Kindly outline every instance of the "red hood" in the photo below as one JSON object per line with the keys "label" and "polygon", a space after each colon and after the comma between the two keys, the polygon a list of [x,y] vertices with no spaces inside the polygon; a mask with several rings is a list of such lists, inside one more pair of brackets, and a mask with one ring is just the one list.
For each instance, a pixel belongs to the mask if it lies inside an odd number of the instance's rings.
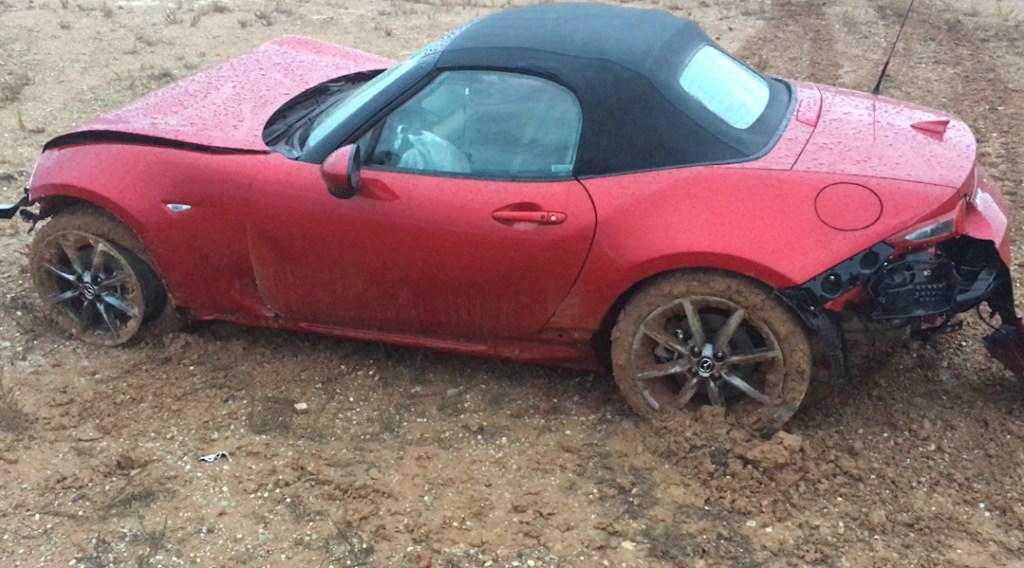
{"label": "red hood", "polygon": [[[968,126],[957,118],[934,110],[886,98],[853,91],[818,85],[822,98],[822,109],[816,128],[793,169],[797,171],[811,171],[884,178],[932,184],[956,188],[960,187],[973,168],[976,155],[976,141]],[[940,131],[947,120],[944,133],[928,130],[929,126]],[[920,125],[931,121],[940,121],[929,125]]]}
{"label": "red hood", "polygon": [[267,151],[261,135],[265,124],[273,112],[288,100],[316,84],[347,74],[392,66],[394,62],[382,57],[304,37],[286,36],[264,44],[247,53],[154,91],[71,132],[111,131],[157,137],[207,146],[242,150]]}

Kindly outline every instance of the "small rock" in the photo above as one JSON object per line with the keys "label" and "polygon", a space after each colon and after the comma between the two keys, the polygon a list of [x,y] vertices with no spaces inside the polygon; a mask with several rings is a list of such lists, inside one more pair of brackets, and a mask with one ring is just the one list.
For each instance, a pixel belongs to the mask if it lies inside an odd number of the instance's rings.
{"label": "small rock", "polygon": [[887,517],[885,511],[878,509],[876,509],[871,511],[868,515],[868,522],[875,528],[882,528],[886,526],[887,522]]}
{"label": "small rock", "polygon": [[74,402],[74,397],[69,395],[63,395],[57,397],[50,401],[49,406],[54,407],[62,407],[67,406]]}
{"label": "small rock", "polygon": [[134,457],[129,454],[122,454],[115,460],[115,466],[118,470],[130,472],[137,469],[142,465]]}
{"label": "small rock", "polygon": [[633,541],[625,540],[619,545],[623,548],[628,550],[633,551],[636,549],[636,545]]}
{"label": "small rock", "polygon": [[742,428],[732,428],[728,434],[729,438],[738,443],[745,443],[749,442],[752,438],[750,434],[746,429]]}
{"label": "small rock", "polygon": [[304,414],[308,412],[308,406],[305,402],[301,402],[294,405],[295,412],[299,414]]}
{"label": "small rock", "polygon": [[17,457],[10,454],[2,453],[4,454],[0,454],[0,461],[10,465],[16,465],[19,463],[19,459]]}
{"label": "small rock", "polygon": [[77,436],[77,440],[82,442],[86,442],[95,441],[100,439],[104,436],[95,430],[90,429],[79,433]]}
{"label": "small rock", "polygon": [[781,443],[771,442],[759,444],[743,452],[742,456],[760,469],[770,469],[782,467],[790,462],[790,453]]}
{"label": "small rock", "polygon": [[459,386],[461,387],[451,388],[446,391],[447,396],[453,396],[463,391],[465,387],[463,386]]}
{"label": "small rock", "polygon": [[783,448],[789,452],[797,452],[801,450],[802,446],[802,439],[799,435],[791,434],[780,430],[775,436],[776,440],[781,444]]}
{"label": "small rock", "polygon": [[432,568],[433,564],[433,556],[431,551],[424,549],[420,549],[418,556],[419,556],[418,563],[418,568]]}
{"label": "small rock", "polygon": [[259,490],[259,486],[255,482],[251,481],[247,481],[242,484],[241,488],[244,492],[250,495],[255,493]]}

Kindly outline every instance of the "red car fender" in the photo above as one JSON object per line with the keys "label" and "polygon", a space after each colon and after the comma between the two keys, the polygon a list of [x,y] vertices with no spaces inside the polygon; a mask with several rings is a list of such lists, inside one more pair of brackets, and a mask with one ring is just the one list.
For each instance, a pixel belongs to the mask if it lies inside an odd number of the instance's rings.
{"label": "red car fender", "polygon": [[99,207],[112,214],[126,224],[145,243],[143,225],[130,211],[108,196],[102,193],[86,187],[61,183],[34,184],[31,194],[33,201],[41,203],[41,216],[46,217],[54,213],[53,208],[56,203],[52,198],[70,198],[88,203]]}
{"label": "red car fender", "polygon": [[[145,246],[176,305],[209,310],[232,317],[235,313],[272,315],[259,294],[248,253],[244,219],[231,213],[244,209],[247,203],[246,176],[261,171],[268,175],[277,170],[263,161],[275,159],[270,155],[246,155],[216,154],[134,144],[113,144],[97,143],[49,150],[43,154],[30,191],[32,200],[43,203],[45,213],[47,198],[68,197],[85,200],[114,214],[133,230]],[[167,208],[169,204],[189,205],[188,211],[176,213]],[[76,184],[76,180],[91,180],[89,188]],[[278,163],[287,162],[278,156]]]}
{"label": "red car fender", "polygon": [[1003,261],[1008,267],[1012,266],[1010,235],[1011,209],[1000,189],[992,180],[984,168],[979,164],[976,169],[976,188],[968,201],[961,228],[963,234],[978,239],[991,241],[995,243]]}

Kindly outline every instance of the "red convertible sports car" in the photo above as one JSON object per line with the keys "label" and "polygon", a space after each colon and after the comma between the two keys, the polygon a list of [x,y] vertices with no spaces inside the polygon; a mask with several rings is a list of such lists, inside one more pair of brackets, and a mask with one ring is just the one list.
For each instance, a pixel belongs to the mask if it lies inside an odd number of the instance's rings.
{"label": "red convertible sports car", "polygon": [[574,3],[537,5],[500,11],[464,25],[401,62],[301,37],[285,37],[166,87],[47,142],[20,203],[5,208],[2,216],[47,221],[35,235],[30,262],[36,289],[57,324],[84,342],[121,345],[155,319],[224,320],[558,365],[611,369],[627,403],[644,417],[707,403],[724,406],[738,421],[755,429],[778,428],[793,415],[805,395],[816,353],[841,377],[849,376],[843,323],[853,317],[889,326],[907,326],[918,336],[951,329],[958,314],[987,304],[999,321],[985,343],[1008,368],[1022,370],[1022,323],[1014,308],[1006,201],[976,158],[976,140],[965,123],[947,114],[864,93],[764,76],[730,56],[691,21],[657,10]]}

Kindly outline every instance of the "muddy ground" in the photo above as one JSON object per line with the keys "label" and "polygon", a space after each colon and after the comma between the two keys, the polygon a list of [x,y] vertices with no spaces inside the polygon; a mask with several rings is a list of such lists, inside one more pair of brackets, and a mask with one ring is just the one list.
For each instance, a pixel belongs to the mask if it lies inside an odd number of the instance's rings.
{"label": "muddy ground", "polygon": [[[605,375],[554,370],[298,334],[208,324],[120,349],[98,349],[69,341],[44,320],[26,276],[27,227],[13,222],[0,227],[0,349],[5,391],[0,397],[0,566],[398,566],[423,567],[518,566],[816,566],[1024,566],[1024,419],[1021,384],[987,359],[977,341],[984,328],[974,319],[963,333],[928,345],[902,343],[889,358],[874,360],[851,388],[819,380],[786,432],[769,441],[753,440],[709,413],[658,426],[636,420]],[[131,98],[287,33],[298,33],[398,57],[501,3],[497,0],[285,0],[266,4],[220,0],[210,3],[92,0],[0,0],[0,198],[15,201],[43,141]],[[1024,186],[1024,5],[1018,0],[964,2],[918,1],[886,83],[885,94],[956,112],[970,122],[980,139],[982,160],[1018,208]],[[696,18],[728,48],[770,73],[867,90],[873,85],[906,5],[903,1],[662,0],[659,7]],[[198,456],[224,450],[231,461],[198,462]],[[312,410],[298,417],[291,406],[301,400]]]}

